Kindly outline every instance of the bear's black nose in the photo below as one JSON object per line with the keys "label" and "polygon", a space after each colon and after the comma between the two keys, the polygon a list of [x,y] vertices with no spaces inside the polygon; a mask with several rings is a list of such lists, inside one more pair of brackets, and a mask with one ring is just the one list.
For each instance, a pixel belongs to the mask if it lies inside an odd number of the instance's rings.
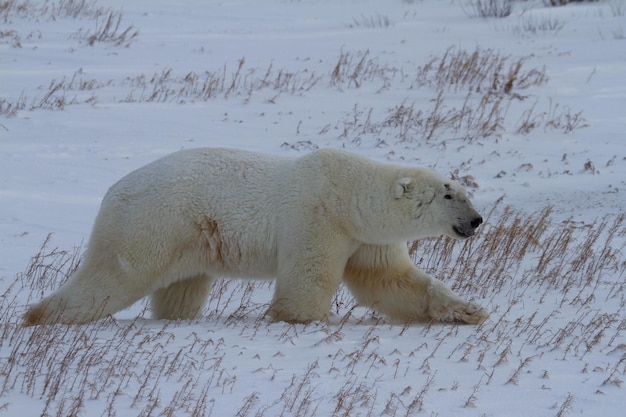
{"label": "bear's black nose", "polygon": [[479,226],[483,223],[483,221],[482,217],[478,217],[471,221],[471,223],[470,223],[473,228],[477,228]]}

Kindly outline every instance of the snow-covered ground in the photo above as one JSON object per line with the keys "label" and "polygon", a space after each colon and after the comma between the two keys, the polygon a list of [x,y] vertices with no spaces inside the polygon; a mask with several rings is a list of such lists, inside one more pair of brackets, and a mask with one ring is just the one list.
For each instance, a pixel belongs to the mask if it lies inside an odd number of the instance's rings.
{"label": "snow-covered ground", "polygon": [[[0,415],[167,416],[387,415],[470,416],[623,416],[626,365],[625,260],[626,153],[626,3],[614,0],[547,8],[542,1],[515,2],[512,14],[504,18],[476,19],[465,1],[284,0],[83,2],[15,0],[0,8]],[[348,292],[340,291],[331,323],[303,325],[271,324],[260,317],[271,296],[271,284],[225,281],[216,286],[203,318],[195,323],[150,321],[144,302],[95,325],[22,328],[19,323],[26,305],[57,288],[69,266],[61,263],[86,241],[103,195],[111,184],[130,171],[177,149],[204,146],[228,146],[296,156],[318,147],[339,147],[379,160],[430,167],[467,185],[479,210],[491,214],[481,234],[463,245],[440,240],[418,249],[416,261],[464,295],[488,307],[493,317],[481,326],[393,324],[354,306]],[[43,257],[30,262],[50,233]],[[544,225],[545,207],[554,207]],[[486,250],[492,240],[503,245]]]}

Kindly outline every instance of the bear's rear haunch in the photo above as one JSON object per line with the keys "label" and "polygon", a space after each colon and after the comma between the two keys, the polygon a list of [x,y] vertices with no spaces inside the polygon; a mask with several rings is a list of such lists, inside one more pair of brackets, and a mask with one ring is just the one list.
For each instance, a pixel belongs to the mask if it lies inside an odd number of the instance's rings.
{"label": "bear's rear haunch", "polygon": [[116,313],[149,294],[153,316],[158,319],[195,319],[200,315],[215,277],[221,276],[276,279],[274,297],[266,314],[274,321],[305,322],[327,319],[333,295],[343,281],[359,303],[399,321],[454,321],[479,324],[489,316],[484,309],[457,296],[440,281],[417,269],[410,260],[406,241],[444,234],[456,239],[470,238],[482,221],[460,185],[428,170],[379,163],[339,150],[318,150],[298,158],[280,157],[238,150],[202,148],[176,152],[130,173],[110,188],[104,198],[82,261],[64,286],[28,310],[24,320],[26,325],[61,323],[85,323]]}

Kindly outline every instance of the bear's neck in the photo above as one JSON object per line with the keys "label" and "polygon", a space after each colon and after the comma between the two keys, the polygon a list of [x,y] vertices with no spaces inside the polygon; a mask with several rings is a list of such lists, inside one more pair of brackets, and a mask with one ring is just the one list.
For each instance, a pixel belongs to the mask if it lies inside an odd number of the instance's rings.
{"label": "bear's neck", "polygon": [[359,242],[370,244],[391,244],[410,239],[407,235],[407,225],[402,224],[401,217],[398,213],[393,213],[393,202],[392,187],[387,185],[393,183],[393,178],[398,174],[390,173],[388,169],[382,169],[378,166],[370,166],[366,171],[362,172],[355,184],[350,190],[345,190],[350,194],[351,208],[351,213],[346,213],[345,220],[351,223],[352,237]]}

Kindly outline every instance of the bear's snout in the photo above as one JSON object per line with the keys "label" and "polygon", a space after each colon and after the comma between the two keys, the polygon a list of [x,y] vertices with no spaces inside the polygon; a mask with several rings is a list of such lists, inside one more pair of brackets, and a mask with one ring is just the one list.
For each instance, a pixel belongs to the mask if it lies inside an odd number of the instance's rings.
{"label": "bear's snout", "polygon": [[453,225],[453,229],[455,233],[457,238],[464,239],[471,237],[475,235],[475,231],[483,222],[482,217],[478,216],[468,222],[454,226]]}

